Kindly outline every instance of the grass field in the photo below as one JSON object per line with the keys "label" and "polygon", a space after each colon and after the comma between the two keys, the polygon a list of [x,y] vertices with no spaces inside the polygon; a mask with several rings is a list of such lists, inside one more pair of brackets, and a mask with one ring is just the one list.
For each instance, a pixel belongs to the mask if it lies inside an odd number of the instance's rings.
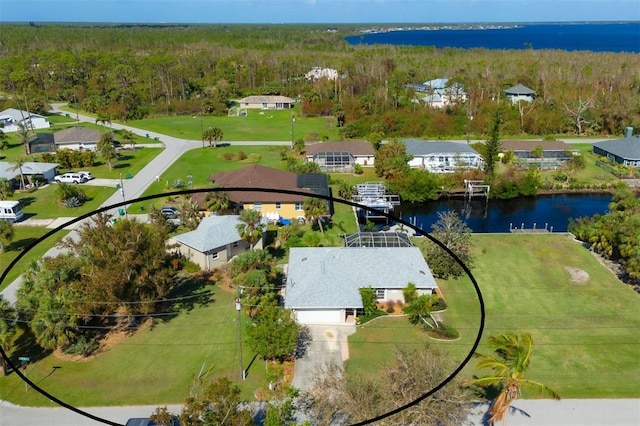
{"label": "grass field", "polygon": [[[183,309],[182,314],[165,321],[159,320],[153,328],[148,327],[123,340],[112,349],[90,360],[79,362],[61,360],[52,354],[31,353],[26,347],[14,351],[29,354],[39,362],[30,364],[27,373],[30,379],[65,402],[87,406],[141,404],[156,404],[160,405],[183,402],[193,378],[203,373],[215,376],[228,376],[240,386],[244,397],[252,399],[255,390],[265,385],[265,368],[263,360],[257,359],[250,365],[253,355],[247,347],[243,347],[243,363],[245,368],[249,367],[247,381],[239,380],[240,374],[236,314],[233,295],[210,286],[200,290],[215,292],[210,303],[198,305],[191,310]],[[37,406],[52,406],[51,402],[32,389],[25,391],[24,383],[15,375],[0,378],[0,392],[2,398],[22,405]],[[19,348],[25,342],[19,338],[17,344]],[[54,366],[61,367],[51,374]]]}
{"label": "grass field", "polygon": [[[30,244],[51,230],[46,228],[38,227],[14,226],[14,237],[11,243],[6,247],[5,252],[0,253],[0,272],[4,272],[11,262]],[[13,267],[4,280],[0,285],[0,290],[2,290],[17,278],[28,266],[30,259],[39,259],[54,245],[64,237],[69,232],[65,231],[61,231],[48,238],[33,249]]]}
{"label": "grass field", "polygon": [[[127,125],[180,138],[196,140],[201,140],[202,130],[210,128],[220,128],[223,132],[223,141],[292,141],[300,138],[304,139],[311,134],[316,135],[316,140],[327,138],[331,140],[338,140],[338,130],[335,126],[336,120],[330,117],[301,117],[296,109],[292,110],[270,110],[266,111],[249,109],[247,117],[185,116],[175,116],[152,118],[127,122]],[[295,115],[295,124],[291,121]]]}
{"label": "grass field", "polygon": [[[529,376],[554,388],[565,398],[640,398],[640,365],[636,360],[640,349],[638,308],[639,296],[620,282],[585,249],[565,234],[547,235],[473,235],[478,259],[473,272],[481,288],[486,310],[484,341],[487,336],[511,332],[532,334],[535,345]],[[362,327],[350,339],[351,358],[348,363],[349,369],[373,371],[390,358],[394,345],[420,345],[427,341],[446,350],[458,365],[471,348],[479,326],[479,304],[470,281],[465,278],[440,283],[449,307],[443,318],[461,332],[461,339],[451,342],[436,342],[418,333],[405,318],[382,318]],[[565,267],[579,268],[589,274],[588,282],[581,284],[573,283]],[[484,373],[474,370],[473,361],[461,374],[465,378]],[[481,345],[479,352],[486,352],[487,348]]]}

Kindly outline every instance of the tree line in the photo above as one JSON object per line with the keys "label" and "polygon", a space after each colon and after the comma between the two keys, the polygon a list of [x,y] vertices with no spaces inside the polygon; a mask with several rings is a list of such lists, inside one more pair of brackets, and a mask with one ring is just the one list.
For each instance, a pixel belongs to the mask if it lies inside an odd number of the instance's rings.
{"label": "tree line", "polygon": [[[9,97],[2,103],[36,112],[45,112],[48,103],[57,100],[66,101],[88,112],[106,114],[114,119],[127,120],[160,115],[185,114],[225,114],[232,100],[251,94],[284,95],[300,100],[302,115],[335,115],[346,139],[374,135],[440,138],[469,135],[479,137],[489,130],[494,108],[505,105],[505,134],[542,136],[552,134],[618,135],[629,125],[640,127],[640,76],[634,70],[640,69],[640,56],[632,54],[533,50],[439,49],[417,46],[349,45],[343,38],[355,29],[340,25],[337,32],[328,32],[320,26],[270,25],[96,26],[3,24],[0,33],[0,89]],[[464,85],[469,100],[443,109],[428,108],[416,101],[416,94],[405,87],[409,83],[418,83],[446,76],[451,83]],[[531,104],[512,105],[504,99],[504,89],[520,83],[536,91],[537,99]],[[341,77],[336,80],[306,80],[305,73],[317,66],[337,69]]]}

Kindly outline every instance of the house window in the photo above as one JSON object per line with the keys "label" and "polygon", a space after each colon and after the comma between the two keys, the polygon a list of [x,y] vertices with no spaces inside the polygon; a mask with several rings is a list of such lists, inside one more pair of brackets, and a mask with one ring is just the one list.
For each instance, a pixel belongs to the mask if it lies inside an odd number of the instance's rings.
{"label": "house window", "polygon": [[261,202],[258,202],[254,203],[253,209],[257,211],[261,211],[262,209],[262,204]]}
{"label": "house window", "polygon": [[281,207],[281,203],[280,202],[276,202],[275,204],[275,208],[278,209],[282,208]]}
{"label": "house window", "polygon": [[262,109],[268,109],[268,105],[265,101],[265,103],[262,103]]}
{"label": "house window", "polygon": [[376,299],[379,300],[385,300],[385,289],[376,289]]}
{"label": "house window", "polygon": [[217,252],[213,253],[212,252],[211,259],[213,260],[217,260],[219,257],[219,253]]}
{"label": "house window", "polygon": [[303,209],[303,203],[301,202],[296,202],[295,205],[295,210],[298,211],[302,211]]}
{"label": "house window", "polygon": [[237,241],[236,241],[232,243],[232,247],[235,248],[237,248],[239,246],[239,242]]}

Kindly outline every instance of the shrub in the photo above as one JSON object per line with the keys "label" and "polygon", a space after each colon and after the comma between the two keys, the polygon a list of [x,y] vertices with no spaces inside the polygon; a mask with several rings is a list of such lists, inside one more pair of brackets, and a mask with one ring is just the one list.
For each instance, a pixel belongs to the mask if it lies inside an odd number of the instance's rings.
{"label": "shrub", "polygon": [[233,160],[234,156],[233,153],[227,152],[225,154],[224,152],[223,158],[228,161],[229,161]]}
{"label": "shrub", "polygon": [[247,158],[247,154],[243,151],[239,151],[237,154],[237,157],[239,161],[245,160]]}
{"label": "shrub", "polygon": [[362,174],[363,174],[363,169],[361,165],[359,164],[354,164],[354,173],[359,175]]}
{"label": "shrub", "polygon": [[66,208],[73,208],[78,207],[82,205],[82,203],[79,198],[75,196],[71,196],[63,200],[63,201],[62,205]]}
{"label": "shrub", "polygon": [[393,313],[395,310],[396,301],[388,300],[386,303],[386,309],[385,309],[387,313]]}
{"label": "shrub", "polygon": [[425,330],[428,335],[432,337],[437,339],[450,340],[456,339],[460,337],[459,333],[456,329],[449,326],[442,322],[437,322],[437,328],[432,328],[425,326]]}
{"label": "shrub", "polygon": [[81,335],[77,340],[66,348],[64,352],[68,354],[76,355],[80,355],[87,356],[94,352],[99,346],[95,339],[91,338]]}

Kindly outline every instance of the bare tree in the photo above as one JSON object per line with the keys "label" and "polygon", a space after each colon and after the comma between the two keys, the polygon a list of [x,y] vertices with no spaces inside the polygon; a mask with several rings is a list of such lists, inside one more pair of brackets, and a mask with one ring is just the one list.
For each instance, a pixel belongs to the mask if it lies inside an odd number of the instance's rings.
{"label": "bare tree", "polygon": [[579,96],[578,102],[576,108],[572,110],[567,104],[564,104],[566,110],[569,116],[575,123],[578,134],[580,136],[583,132],[582,125],[591,123],[587,119],[586,121],[585,114],[593,105],[592,101],[583,101]]}

